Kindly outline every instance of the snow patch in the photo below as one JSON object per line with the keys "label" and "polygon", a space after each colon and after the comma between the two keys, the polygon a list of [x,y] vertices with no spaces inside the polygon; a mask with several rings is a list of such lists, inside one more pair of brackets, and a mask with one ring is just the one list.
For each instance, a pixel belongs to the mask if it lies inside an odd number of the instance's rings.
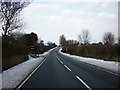
{"label": "snow patch", "polygon": [[82,57],[74,55],[72,55],[61,52],[62,49],[60,49],[59,52],[63,55],[70,57],[78,61],[79,61],[90,64],[96,66],[97,66],[103,69],[108,70],[112,72],[114,72],[118,74],[120,74],[118,66],[120,65],[120,62],[109,61],[105,61],[101,59],[89,58]]}
{"label": "snow patch", "polygon": [[39,65],[43,58],[36,58],[38,59],[34,58],[31,57],[30,60],[27,61],[22,63],[7,70],[3,71],[2,76],[3,74],[2,81],[2,85],[3,83],[2,88],[15,88],[28,74],[38,65]]}
{"label": "snow patch", "polygon": [[11,68],[2,72],[2,74],[0,74],[0,88],[16,88],[22,81],[23,80],[27,77],[30,73],[31,72],[41,63],[44,58],[44,56],[48,55],[53,49],[56,49],[54,48],[52,49],[51,49],[48,51],[42,54],[41,53],[39,58],[32,58],[29,54],[29,60],[26,61]]}
{"label": "snow patch", "polygon": [[47,55],[53,50],[58,47],[54,47],[56,48],[53,48],[48,51],[43,53],[44,54],[39,54],[39,56],[43,57]]}

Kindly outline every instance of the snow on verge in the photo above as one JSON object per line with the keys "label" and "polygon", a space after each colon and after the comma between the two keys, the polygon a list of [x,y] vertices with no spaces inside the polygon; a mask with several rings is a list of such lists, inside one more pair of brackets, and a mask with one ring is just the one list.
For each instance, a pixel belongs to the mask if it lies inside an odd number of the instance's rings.
{"label": "snow on verge", "polygon": [[54,47],[56,48],[53,48],[48,51],[43,53],[44,54],[39,54],[39,56],[43,57],[47,55],[53,50],[58,47]]}
{"label": "snow on verge", "polygon": [[38,59],[34,58],[31,57],[30,60],[27,61],[22,63],[7,70],[3,71],[2,76],[3,76],[2,79],[2,88],[15,88],[18,84],[19,86],[19,84],[32,70],[41,62],[43,58],[36,58]]}
{"label": "snow on verge", "polygon": [[82,57],[74,55],[72,55],[61,52],[62,49],[60,49],[59,52],[64,55],[72,58],[79,61],[90,64],[96,66],[97,66],[104,69],[108,70],[112,72],[114,72],[118,74],[120,74],[120,71],[118,70],[119,68],[118,67],[120,64],[119,62],[109,61],[105,61],[101,59],[89,58]]}
{"label": "snow on verge", "polygon": [[[33,58],[29,56],[29,60],[26,61],[11,68],[2,72],[2,74],[1,73],[0,76],[2,75],[2,84],[1,82],[0,84],[1,85],[0,88],[14,88],[20,84],[22,80],[24,80],[25,77],[29,75],[29,73],[35,69],[35,67],[36,67],[42,62],[43,58],[44,57],[34,58]],[[54,48],[50,50],[49,51],[42,54],[39,55],[41,56],[45,56],[51,52]]]}

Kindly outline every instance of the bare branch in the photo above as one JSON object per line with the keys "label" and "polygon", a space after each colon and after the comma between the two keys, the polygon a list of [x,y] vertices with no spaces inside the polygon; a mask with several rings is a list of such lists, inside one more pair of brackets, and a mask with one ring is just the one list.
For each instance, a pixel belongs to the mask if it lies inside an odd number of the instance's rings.
{"label": "bare branch", "polygon": [[83,30],[81,34],[79,35],[78,36],[79,42],[85,44],[89,44],[90,42],[90,34],[88,30]]}
{"label": "bare branch", "polygon": [[113,44],[115,41],[115,35],[110,32],[106,32],[103,36],[103,40],[104,44]]}
{"label": "bare branch", "polygon": [[19,30],[25,25],[22,23],[22,19],[20,18],[20,14],[22,10],[30,4],[30,2],[27,2],[30,0],[25,1],[27,0],[17,0],[17,2],[13,2],[12,0],[5,1],[7,0],[2,0],[0,4],[0,23],[1,21],[3,23],[2,28],[5,36],[6,35],[10,34],[10,32],[16,29],[20,29]]}

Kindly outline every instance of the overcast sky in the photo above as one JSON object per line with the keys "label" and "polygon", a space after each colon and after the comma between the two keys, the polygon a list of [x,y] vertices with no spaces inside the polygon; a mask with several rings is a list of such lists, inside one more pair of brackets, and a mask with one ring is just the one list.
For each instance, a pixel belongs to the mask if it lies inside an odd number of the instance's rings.
{"label": "overcast sky", "polygon": [[78,34],[80,34],[82,30],[87,29],[91,34],[92,43],[93,42],[97,42],[102,41],[102,37],[105,32],[110,32],[114,33],[117,38],[118,34],[118,0],[33,0],[33,1],[24,11],[24,20],[25,20],[27,24],[27,29],[26,27],[25,32],[29,33],[32,32],[38,33],[37,34],[40,38],[46,42],[51,41],[56,43],[59,44],[59,36],[63,34],[65,35],[66,39],[71,39],[78,40]]}

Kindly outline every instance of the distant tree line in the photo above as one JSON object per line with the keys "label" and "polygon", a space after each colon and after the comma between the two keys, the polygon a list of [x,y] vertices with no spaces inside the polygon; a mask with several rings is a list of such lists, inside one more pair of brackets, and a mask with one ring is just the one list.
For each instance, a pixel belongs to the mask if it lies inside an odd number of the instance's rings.
{"label": "distant tree line", "polygon": [[102,41],[103,39],[103,42],[95,43],[91,43],[90,45],[90,37],[89,32],[88,30],[84,30],[81,34],[82,35],[78,35],[78,37],[79,41],[73,40],[66,40],[66,37],[63,35],[60,36],[60,44],[62,47],[62,52],[63,52],[75,55],[86,57],[96,58],[100,59],[109,60],[116,61],[120,61],[120,38],[118,39],[118,43],[115,43],[115,38],[114,34],[113,34],[110,32],[106,32],[103,36]]}

